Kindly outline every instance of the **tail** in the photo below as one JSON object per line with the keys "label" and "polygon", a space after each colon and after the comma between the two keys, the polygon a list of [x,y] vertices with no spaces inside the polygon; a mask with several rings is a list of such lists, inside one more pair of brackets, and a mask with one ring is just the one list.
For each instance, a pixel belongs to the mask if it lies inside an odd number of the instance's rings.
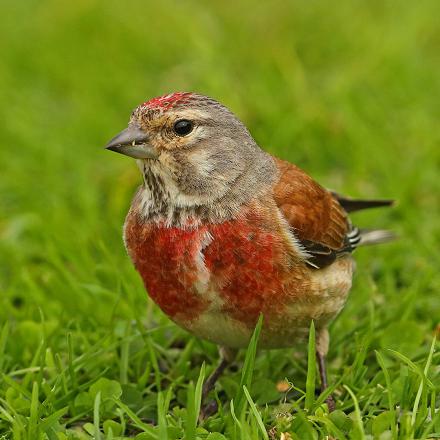
{"label": "tail", "polygon": [[365,209],[380,207],[385,207],[394,205],[395,201],[390,199],[376,200],[372,200],[354,199],[340,195],[340,194],[333,192],[333,194],[343,208],[348,213]]}
{"label": "tail", "polygon": [[388,242],[397,239],[397,235],[391,231],[387,230],[381,230],[377,229],[375,230],[363,229],[359,229],[360,240],[358,246],[371,245]]}

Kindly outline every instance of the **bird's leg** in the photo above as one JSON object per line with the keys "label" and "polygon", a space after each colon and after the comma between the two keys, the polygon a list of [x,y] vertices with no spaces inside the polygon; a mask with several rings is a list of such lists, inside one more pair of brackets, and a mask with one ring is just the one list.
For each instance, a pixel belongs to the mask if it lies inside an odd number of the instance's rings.
{"label": "bird's leg", "polygon": [[[215,384],[226,368],[232,363],[236,356],[237,351],[226,347],[219,347],[220,361],[219,365],[217,367],[204,383],[202,391],[202,402],[204,402],[212,389],[214,388]],[[213,414],[217,411],[217,402],[214,400],[207,403],[202,407],[199,418],[201,421]]]}
{"label": "bird's leg", "polygon": [[210,376],[208,377],[203,386],[202,395],[202,399],[205,399],[209,393],[214,387],[216,382],[223,373],[226,368],[229,364],[229,362],[225,359],[221,359],[220,363]]}
{"label": "bird's leg", "polygon": [[[328,352],[329,342],[329,334],[327,328],[323,328],[318,332],[316,340],[316,356],[320,375],[321,387],[321,393],[325,391],[328,386],[325,360]],[[330,413],[335,409],[335,402],[333,396],[329,395],[326,400]]]}

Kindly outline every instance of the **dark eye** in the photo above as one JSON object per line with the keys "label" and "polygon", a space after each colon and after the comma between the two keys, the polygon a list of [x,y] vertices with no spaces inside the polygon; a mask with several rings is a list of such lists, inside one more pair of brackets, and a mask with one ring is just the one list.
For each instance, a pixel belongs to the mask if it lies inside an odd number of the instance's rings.
{"label": "dark eye", "polygon": [[176,134],[180,136],[184,136],[190,133],[193,129],[193,124],[191,121],[187,120],[180,120],[174,123],[174,130]]}

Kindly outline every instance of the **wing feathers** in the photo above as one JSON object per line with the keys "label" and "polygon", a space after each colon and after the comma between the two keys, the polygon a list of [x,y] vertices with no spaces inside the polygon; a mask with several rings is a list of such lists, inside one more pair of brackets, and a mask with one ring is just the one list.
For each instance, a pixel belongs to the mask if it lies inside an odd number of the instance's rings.
{"label": "wing feathers", "polygon": [[366,209],[381,207],[386,207],[394,205],[395,201],[390,199],[375,200],[373,199],[355,199],[343,196],[335,192],[331,192],[334,196],[347,213],[353,212],[361,210]]}
{"label": "wing feathers", "polygon": [[293,233],[309,256],[306,262],[311,266],[318,269],[327,266],[332,263],[338,258],[352,252],[357,246],[380,243],[391,240],[395,237],[390,231],[378,230],[362,230],[353,226],[348,218],[347,213],[363,209],[393,205],[393,200],[363,200],[353,199],[328,191],[317,183],[304,172],[291,163],[274,158],[280,177],[274,188],[274,197],[276,204],[287,221]]}

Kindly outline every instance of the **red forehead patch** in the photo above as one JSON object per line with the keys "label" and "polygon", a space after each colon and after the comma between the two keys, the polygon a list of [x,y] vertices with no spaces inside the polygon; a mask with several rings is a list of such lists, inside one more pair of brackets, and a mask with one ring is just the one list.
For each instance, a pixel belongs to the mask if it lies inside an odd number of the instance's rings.
{"label": "red forehead patch", "polygon": [[193,93],[188,92],[178,92],[154,98],[146,102],[141,105],[143,107],[147,107],[153,109],[160,109],[167,110],[173,107],[178,104],[183,104],[188,103]]}

